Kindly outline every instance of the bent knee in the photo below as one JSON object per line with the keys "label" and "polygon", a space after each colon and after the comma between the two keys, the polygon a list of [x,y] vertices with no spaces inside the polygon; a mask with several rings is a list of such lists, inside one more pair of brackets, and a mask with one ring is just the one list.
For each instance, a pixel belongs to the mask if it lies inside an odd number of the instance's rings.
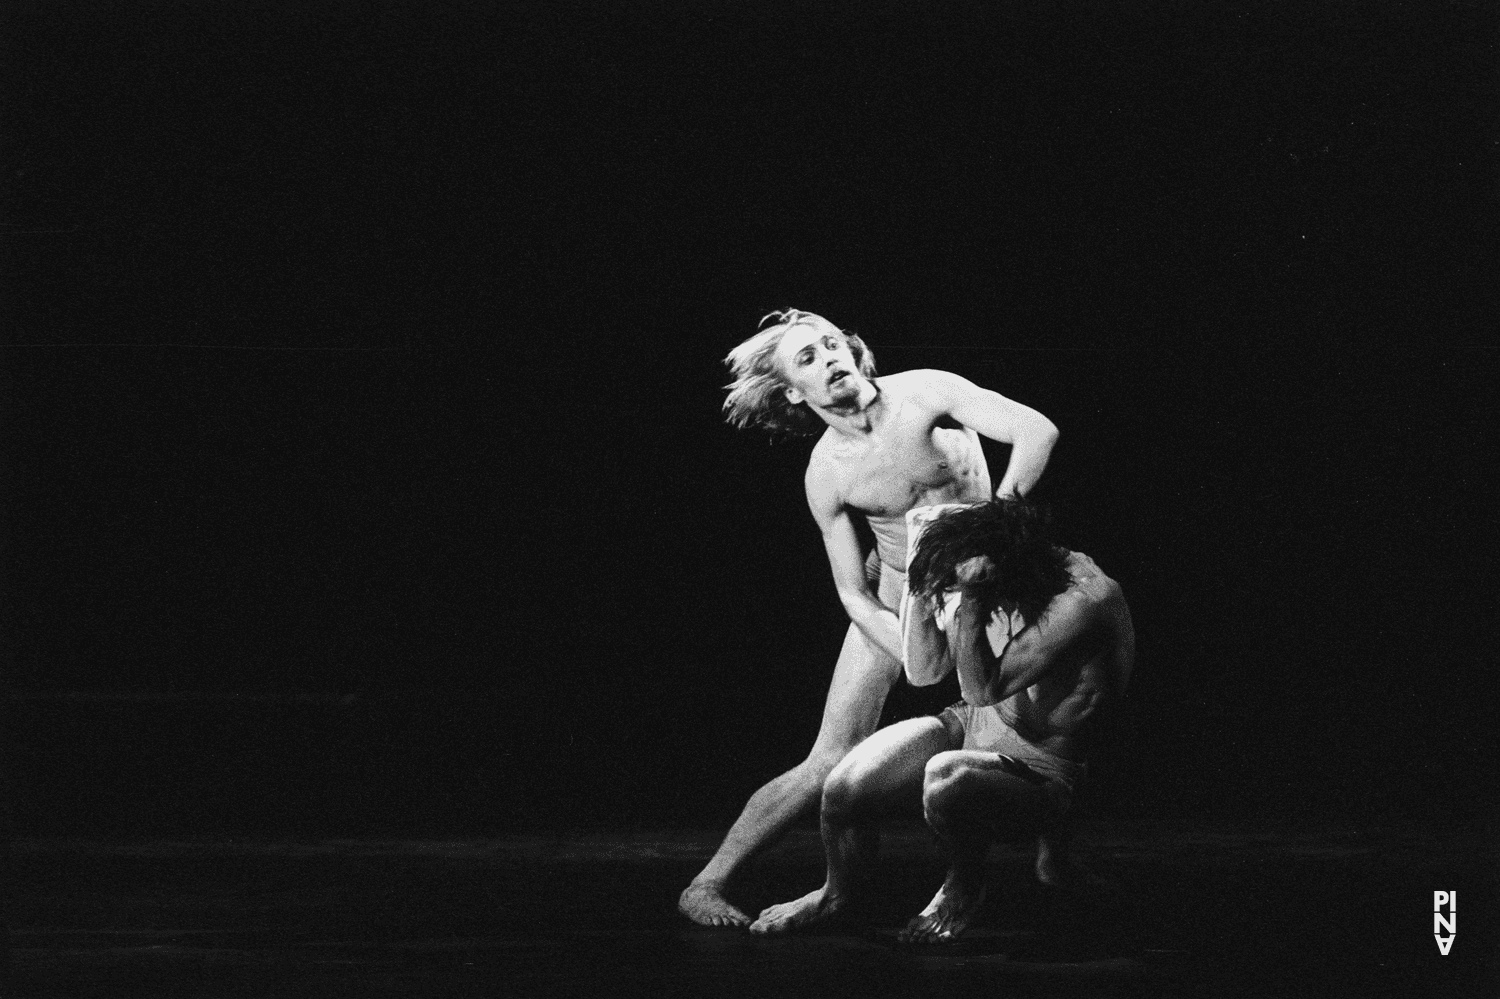
{"label": "bent knee", "polygon": [[828,780],[837,770],[847,755],[847,750],[841,746],[829,750],[818,746],[798,765],[798,769],[807,781],[822,789]]}
{"label": "bent knee", "polygon": [[822,786],[821,805],[824,812],[831,815],[847,814],[852,809],[860,796],[861,784],[857,768],[850,766],[840,766],[834,768],[825,779]]}
{"label": "bent knee", "polygon": [[822,807],[825,815],[835,818],[854,815],[870,791],[871,768],[848,759],[833,769],[823,783],[822,796]]}
{"label": "bent knee", "polygon": [[949,785],[962,780],[972,769],[971,765],[960,752],[949,751],[936,754],[926,764],[924,774],[924,791],[935,786]]}
{"label": "bent knee", "polygon": [[929,815],[942,812],[968,793],[975,770],[959,753],[940,753],[928,761],[925,769],[923,788],[923,808]]}

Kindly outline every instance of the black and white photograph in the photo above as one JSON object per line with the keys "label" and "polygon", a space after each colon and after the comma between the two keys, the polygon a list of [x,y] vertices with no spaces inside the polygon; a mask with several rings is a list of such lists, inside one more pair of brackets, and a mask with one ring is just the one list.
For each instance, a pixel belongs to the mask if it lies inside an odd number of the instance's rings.
{"label": "black and white photograph", "polygon": [[693,3],[22,0],[0,21],[0,997],[705,996],[1484,997],[1500,988],[1495,618],[1500,160],[1500,18],[1478,0],[801,4],[714,0]]}

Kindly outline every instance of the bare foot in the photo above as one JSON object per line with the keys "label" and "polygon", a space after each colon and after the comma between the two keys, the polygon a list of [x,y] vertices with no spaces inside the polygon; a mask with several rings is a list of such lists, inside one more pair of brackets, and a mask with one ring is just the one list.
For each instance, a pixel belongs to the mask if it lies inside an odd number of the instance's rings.
{"label": "bare foot", "polygon": [[700,882],[694,881],[680,895],[678,906],[679,911],[688,918],[699,925],[714,927],[744,927],[752,921],[749,916],[727,901],[723,896],[718,882]]}
{"label": "bare foot", "polygon": [[825,920],[833,915],[843,907],[842,901],[828,893],[825,886],[794,901],[771,906],[761,912],[758,919],[750,926],[750,932],[757,934],[780,934]]}
{"label": "bare foot", "polygon": [[963,933],[979,910],[986,895],[986,886],[981,878],[972,883],[958,879],[950,872],[948,878],[929,904],[918,916],[914,917],[898,935],[897,940],[902,943],[952,943]]}

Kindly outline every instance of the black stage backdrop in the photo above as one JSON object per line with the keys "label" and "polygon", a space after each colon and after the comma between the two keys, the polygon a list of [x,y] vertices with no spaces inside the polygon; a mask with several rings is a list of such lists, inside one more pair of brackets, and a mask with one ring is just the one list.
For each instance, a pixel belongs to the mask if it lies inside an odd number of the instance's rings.
{"label": "black stage backdrop", "polygon": [[[759,5],[355,4],[41,4],[7,8],[5,44],[3,373],[6,770],[20,834],[223,833],[455,834],[662,825],[723,828],[751,790],[806,753],[845,624],[800,486],[808,445],[731,430],[720,419],[722,356],[774,307],[810,308],[865,337],[884,371],[944,367],[1042,410],[1063,432],[1037,497],[1057,506],[1066,538],[1124,583],[1140,633],[1138,677],[1096,788],[1100,816],[1203,815],[1250,823],[1407,818],[1477,830],[1495,816],[1483,779],[1492,746],[1492,654],[1477,638],[1494,602],[1492,344],[1497,139],[1492,17],[1480,3],[1143,3],[860,5],[792,16]],[[890,716],[941,708],[948,686],[893,694]]]}

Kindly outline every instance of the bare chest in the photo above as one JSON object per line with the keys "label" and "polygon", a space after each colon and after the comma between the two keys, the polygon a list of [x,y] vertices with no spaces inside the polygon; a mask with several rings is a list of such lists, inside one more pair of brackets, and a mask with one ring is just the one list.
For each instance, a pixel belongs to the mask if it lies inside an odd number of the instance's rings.
{"label": "bare chest", "polygon": [[833,449],[833,458],[840,463],[846,504],[874,517],[898,517],[914,507],[940,502],[978,502],[988,497],[988,473],[979,441],[973,431],[960,428],[933,427],[893,436],[889,439]]}

